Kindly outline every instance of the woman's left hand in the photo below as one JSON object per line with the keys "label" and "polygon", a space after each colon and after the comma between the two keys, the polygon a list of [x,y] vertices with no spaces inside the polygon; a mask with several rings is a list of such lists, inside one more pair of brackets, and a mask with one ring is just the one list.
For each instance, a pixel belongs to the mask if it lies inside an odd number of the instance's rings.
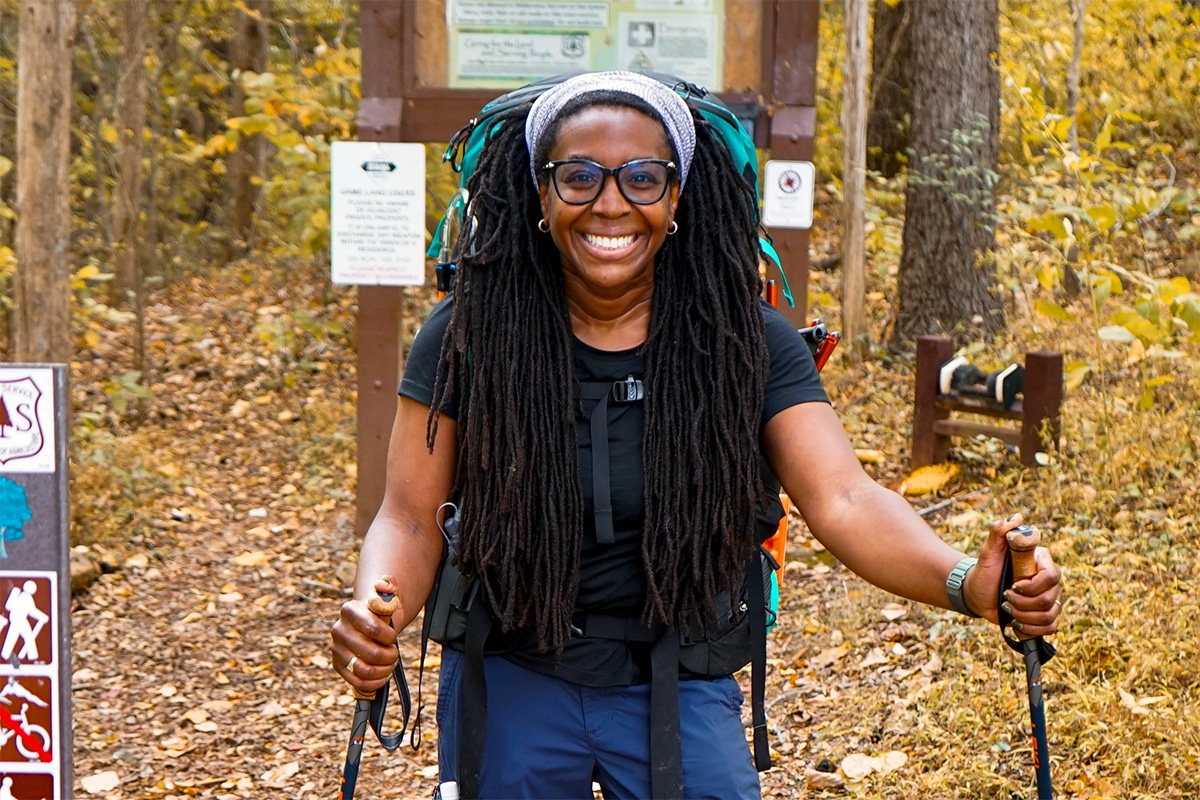
{"label": "woman's left hand", "polygon": [[1006,533],[1022,524],[1022,517],[1019,513],[991,525],[988,538],[980,550],[976,567],[969,573],[964,590],[965,598],[970,608],[983,617],[998,625],[1000,602],[1007,604],[1005,610],[1013,616],[1015,630],[1028,637],[1052,635],[1057,629],[1059,616],[1062,609],[1061,596],[1060,571],[1046,547],[1038,547],[1035,552],[1036,574],[1030,578],[1014,582],[1012,586],[1005,589],[1003,602],[1000,597],[1000,584],[1008,549]]}

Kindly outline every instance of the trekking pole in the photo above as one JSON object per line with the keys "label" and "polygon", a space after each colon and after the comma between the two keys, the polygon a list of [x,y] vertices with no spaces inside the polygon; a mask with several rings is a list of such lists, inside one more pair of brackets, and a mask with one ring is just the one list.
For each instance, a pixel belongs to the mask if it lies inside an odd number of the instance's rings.
{"label": "trekking pole", "polygon": [[[338,800],[353,800],[360,764],[362,751],[376,692],[364,692],[354,688],[356,703],[349,743],[338,796]],[[391,625],[392,615],[401,603],[395,594],[396,585],[393,576],[385,575],[376,584],[377,594],[367,600],[368,610]],[[382,688],[387,691],[388,685]],[[378,589],[382,585],[384,590]]]}
{"label": "trekking pole", "polygon": [[[1045,712],[1041,674],[1043,643],[1041,637],[1026,637],[1018,634],[1024,659],[1029,697],[1031,724],[1031,741],[1038,796],[1038,800],[1053,800],[1047,739]],[[1027,525],[1022,525],[1006,533],[1013,566],[1014,582],[1032,577],[1037,571],[1034,552],[1040,541],[1039,530]]]}

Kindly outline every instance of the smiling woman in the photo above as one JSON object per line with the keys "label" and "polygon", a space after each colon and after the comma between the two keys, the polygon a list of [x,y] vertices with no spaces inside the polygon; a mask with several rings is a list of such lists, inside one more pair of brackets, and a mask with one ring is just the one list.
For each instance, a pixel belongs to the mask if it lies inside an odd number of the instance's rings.
{"label": "smiling woman", "polygon": [[[496,119],[468,185],[470,200],[452,293],[431,313],[409,353],[391,440],[385,501],[362,546],[355,600],[346,603],[333,630],[333,664],[357,690],[381,687],[396,663],[395,636],[426,602],[431,637],[443,644],[438,703],[440,780],[448,796],[590,798],[595,779],[609,798],[760,798],[757,771],[770,766],[760,692],[755,695],[755,762],[746,748],[737,672],[754,657],[764,667],[766,618],[761,547],[783,517],[781,487],[796,502],[813,532],[844,564],[890,592],[996,619],[1005,531],[1019,524],[1019,515],[995,524],[977,563],[942,542],[902,499],[866,476],[829,405],[807,345],[793,326],[761,299],[757,201],[720,135],[670,84],[637,73],[617,72],[571,76]],[[1058,571],[1042,549],[1036,571],[1005,604],[1030,635],[1051,633],[1058,617]],[[396,574],[402,606],[390,627],[371,616],[366,604],[380,574]]]}

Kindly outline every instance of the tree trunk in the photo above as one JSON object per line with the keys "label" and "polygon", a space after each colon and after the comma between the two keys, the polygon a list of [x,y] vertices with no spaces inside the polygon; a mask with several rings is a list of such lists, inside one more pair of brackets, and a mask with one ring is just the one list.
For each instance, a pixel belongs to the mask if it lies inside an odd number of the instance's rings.
{"label": "tree trunk", "polygon": [[[255,210],[260,193],[260,187],[255,180],[265,174],[268,143],[260,134],[240,138],[236,149],[227,158],[227,177],[231,199],[231,239],[229,251],[230,260],[248,253],[253,227]],[[246,0],[244,10],[240,8],[235,12],[233,41],[231,46],[230,65],[234,73],[231,102],[231,115],[244,115],[245,93],[237,76],[239,72],[250,71],[260,74],[267,71],[269,52],[269,0]]]}
{"label": "tree trunk", "polygon": [[1073,23],[1073,47],[1067,73],[1067,114],[1072,120],[1069,132],[1069,146],[1072,153],[1079,154],[1078,125],[1079,91],[1081,65],[1084,42],[1084,28],[1086,8],[1086,0],[1070,0]]}
{"label": "tree trunk", "polygon": [[843,186],[842,295],[843,329],[852,356],[858,359],[865,358],[869,349],[869,335],[865,309],[865,203],[867,63],[869,58],[867,41],[868,19],[868,0],[845,0],[847,52],[843,89]]}
{"label": "tree trunk", "polygon": [[912,108],[910,75],[912,54],[911,41],[911,0],[900,0],[895,5],[879,0],[875,5],[871,63],[871,85],[867,134],[867,167],[890,178],[899,172],[906,159]]}
{"label": "tree trunk", "polygon": [[21,4],[18,56],[17,157],[17,208],[19,215],[16,232],[17,271],[14,279],[13,352],[18,361],[68,363],[72,353],[69,244],[70,240],[70,186],[69,163],[72,46],[75,29],[75,3],[56,0],[26,0]]}
{"label": "tree trunk", "polygon": [[122,0],[123,52],[116,94],[117,127],[119,132],[119,150],[118,171],[113,212],[113,248],[115,268],[112,299],[115,304],[139,306],[135,298],[141,291],[141,274],[139,262],[140,223],[142,183],[142,164],[146,115],[146,74],[144,66],[147,0]]}
{"label": "tree trunk", "polygon": [[81,77],[87,81],[96,81],[95,93],[92,97],[92,112],[88,127],[90,129],[92,156],[91,160],[92,172],[91,190],[85,213],[100,231],[102,240],[109,245],[113,240],[113,216],[109,201],[110,183],[108,149],[103,128],[115,98],[109,96],[103,73],[109,60],[96,45],[91,26],[85,23],[79,25],[79,40],[77,44],[86,50],[92,66],[92,73]]}
{"label": "tree trunk", "polygon": [[995,241],[995,189],[998,146],[999,78],[992,61],[999,49],[998,0],[950,2],[943,0],[910,0],[912,17],[912,158],[910,162],[898,292],[899,300],[889,346],[892,350],[910,350],[917,335],[941,333],[973,337],[999,329],[1003,323],[1002,311],[994,293],[994,267],[991,256]]}
{"label": "tree trunk", "polygon": [[[0,104],[0,157],[6,158],[15,164],[16,156],[14,138],[11,133],[8,124],[9,117],[6,109]],[[4,8],[0,8],[0,57],[12,58],[16,55],[11,50],[10,44],[16,39],[14,32],[9,31],[10,24]],[[8,173],[0,174],[0,204],[7,204],[11,207],[15,200],[10,194]],[[12,222],[7,215],[0,215],[0,243],[11,243]],[[0,308],[0,317],[6,327],[8,320],[4,310]]]}

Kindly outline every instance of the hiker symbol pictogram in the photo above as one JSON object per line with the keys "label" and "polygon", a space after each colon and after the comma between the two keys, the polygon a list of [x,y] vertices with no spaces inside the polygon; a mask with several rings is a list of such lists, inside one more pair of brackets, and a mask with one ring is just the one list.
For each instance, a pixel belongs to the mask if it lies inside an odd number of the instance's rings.
{"label": "hiker symbol pictogram", "polygon": [[0,665],[12,665],[19,672],[23,667],[48,665],[52,662],[51,609],[53,599],[50,582],[43,578],[10,574],[0,578],[0,596],[3,600],[3,606],[0,610]]}

